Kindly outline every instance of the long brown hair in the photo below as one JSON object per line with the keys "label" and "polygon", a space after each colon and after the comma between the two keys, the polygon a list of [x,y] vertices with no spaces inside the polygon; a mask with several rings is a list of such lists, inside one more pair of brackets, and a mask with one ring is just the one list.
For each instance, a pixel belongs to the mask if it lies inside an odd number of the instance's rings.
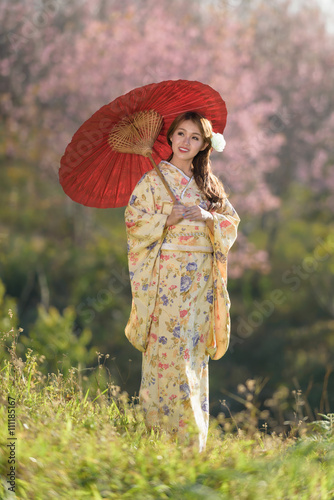
{"label": "long brown hair", "polygon": [[[191,111],[187,111],[176,117],[167,131],[167,141],[170,146],[172,145],[170,138],[181,123],[186,120],[190,120],[197,124],[205,144],[207,145],[204,150],[198,152],[198,153],[193,159],[193,172],[194,178],[198,187],[205,195],[211,204],[210,208],[215,210],[224,209],[227,196],[222,182],[212,173],[210,157],[211,149],[212,126],[210,121],[197,112]],[[173,153],[167,160],[168,161],[172,160]]]}

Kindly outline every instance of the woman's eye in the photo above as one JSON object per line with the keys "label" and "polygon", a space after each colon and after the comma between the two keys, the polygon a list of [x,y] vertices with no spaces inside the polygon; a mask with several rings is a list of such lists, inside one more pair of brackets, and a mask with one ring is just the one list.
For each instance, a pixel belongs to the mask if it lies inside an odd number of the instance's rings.
{"label": "woman's eye", "polygon": [[195,139],[197,141],[200,139],[196,136],[194,136],[193,139]]}
{"label": "woman's eye", "polygon": [[178,135],[183,135],[183,132],[178,132]]}

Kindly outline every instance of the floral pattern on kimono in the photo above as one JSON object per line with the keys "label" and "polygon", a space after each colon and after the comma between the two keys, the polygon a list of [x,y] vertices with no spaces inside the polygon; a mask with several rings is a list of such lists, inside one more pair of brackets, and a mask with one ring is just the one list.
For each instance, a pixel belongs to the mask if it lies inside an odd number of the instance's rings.
{"label": "floral pattern on kimono", "polygon": [[[239,218],[228,200],[223,213],[213,212],[214,228],[213,234],[204,221],[192,221],[185,218],[173,226],[165,227],[167,217],[172,212],[173,202],[155,170],[151,170],[142,176],[134,189],[125,212],[128,243],[128,257],[132,294],[132,308],[125,332],[130,342],[143,353],[142,377],[140,392],[140,400],[146,413],[146,421],[149,426],[165,423],[169,429],[180,434],[186,430],[188,423],[192,422],[199,433],[199,448],[204,449],[209,422],[208,367],[209,356],[213,359],[220,359],[228,348],[230,332],[229,308],[230,303],[226,285],[227,254],[236,237]],[[210,203],[198,187],[193,177],[189,178],[175,166],[167,162],[160,162],[159,167],[177,199],[186,206],[199,205],[208,211]]]}

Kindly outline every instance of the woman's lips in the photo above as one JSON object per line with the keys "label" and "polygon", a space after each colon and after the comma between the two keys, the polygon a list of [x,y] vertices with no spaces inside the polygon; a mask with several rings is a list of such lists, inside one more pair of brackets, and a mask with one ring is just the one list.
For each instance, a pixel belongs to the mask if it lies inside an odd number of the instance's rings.
{"label": "woman's lips", "polygon": [[179,150],[184,153],[189,152],[189,149],[184,148],[180,147],[179,146]]}

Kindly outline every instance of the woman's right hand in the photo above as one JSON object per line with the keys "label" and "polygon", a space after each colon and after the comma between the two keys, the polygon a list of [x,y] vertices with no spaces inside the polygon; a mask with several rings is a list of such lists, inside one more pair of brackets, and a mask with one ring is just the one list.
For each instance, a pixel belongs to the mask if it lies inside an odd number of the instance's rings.
{"label": "woman's right hand", "polygon": [[173,204],[173,208],[171,213],[167,218],[166,223],[166,227],[168,227],[177,223],[181,220],[183,219],[184,213],[184,209],[185,209],[184,205],[180,203]]}

